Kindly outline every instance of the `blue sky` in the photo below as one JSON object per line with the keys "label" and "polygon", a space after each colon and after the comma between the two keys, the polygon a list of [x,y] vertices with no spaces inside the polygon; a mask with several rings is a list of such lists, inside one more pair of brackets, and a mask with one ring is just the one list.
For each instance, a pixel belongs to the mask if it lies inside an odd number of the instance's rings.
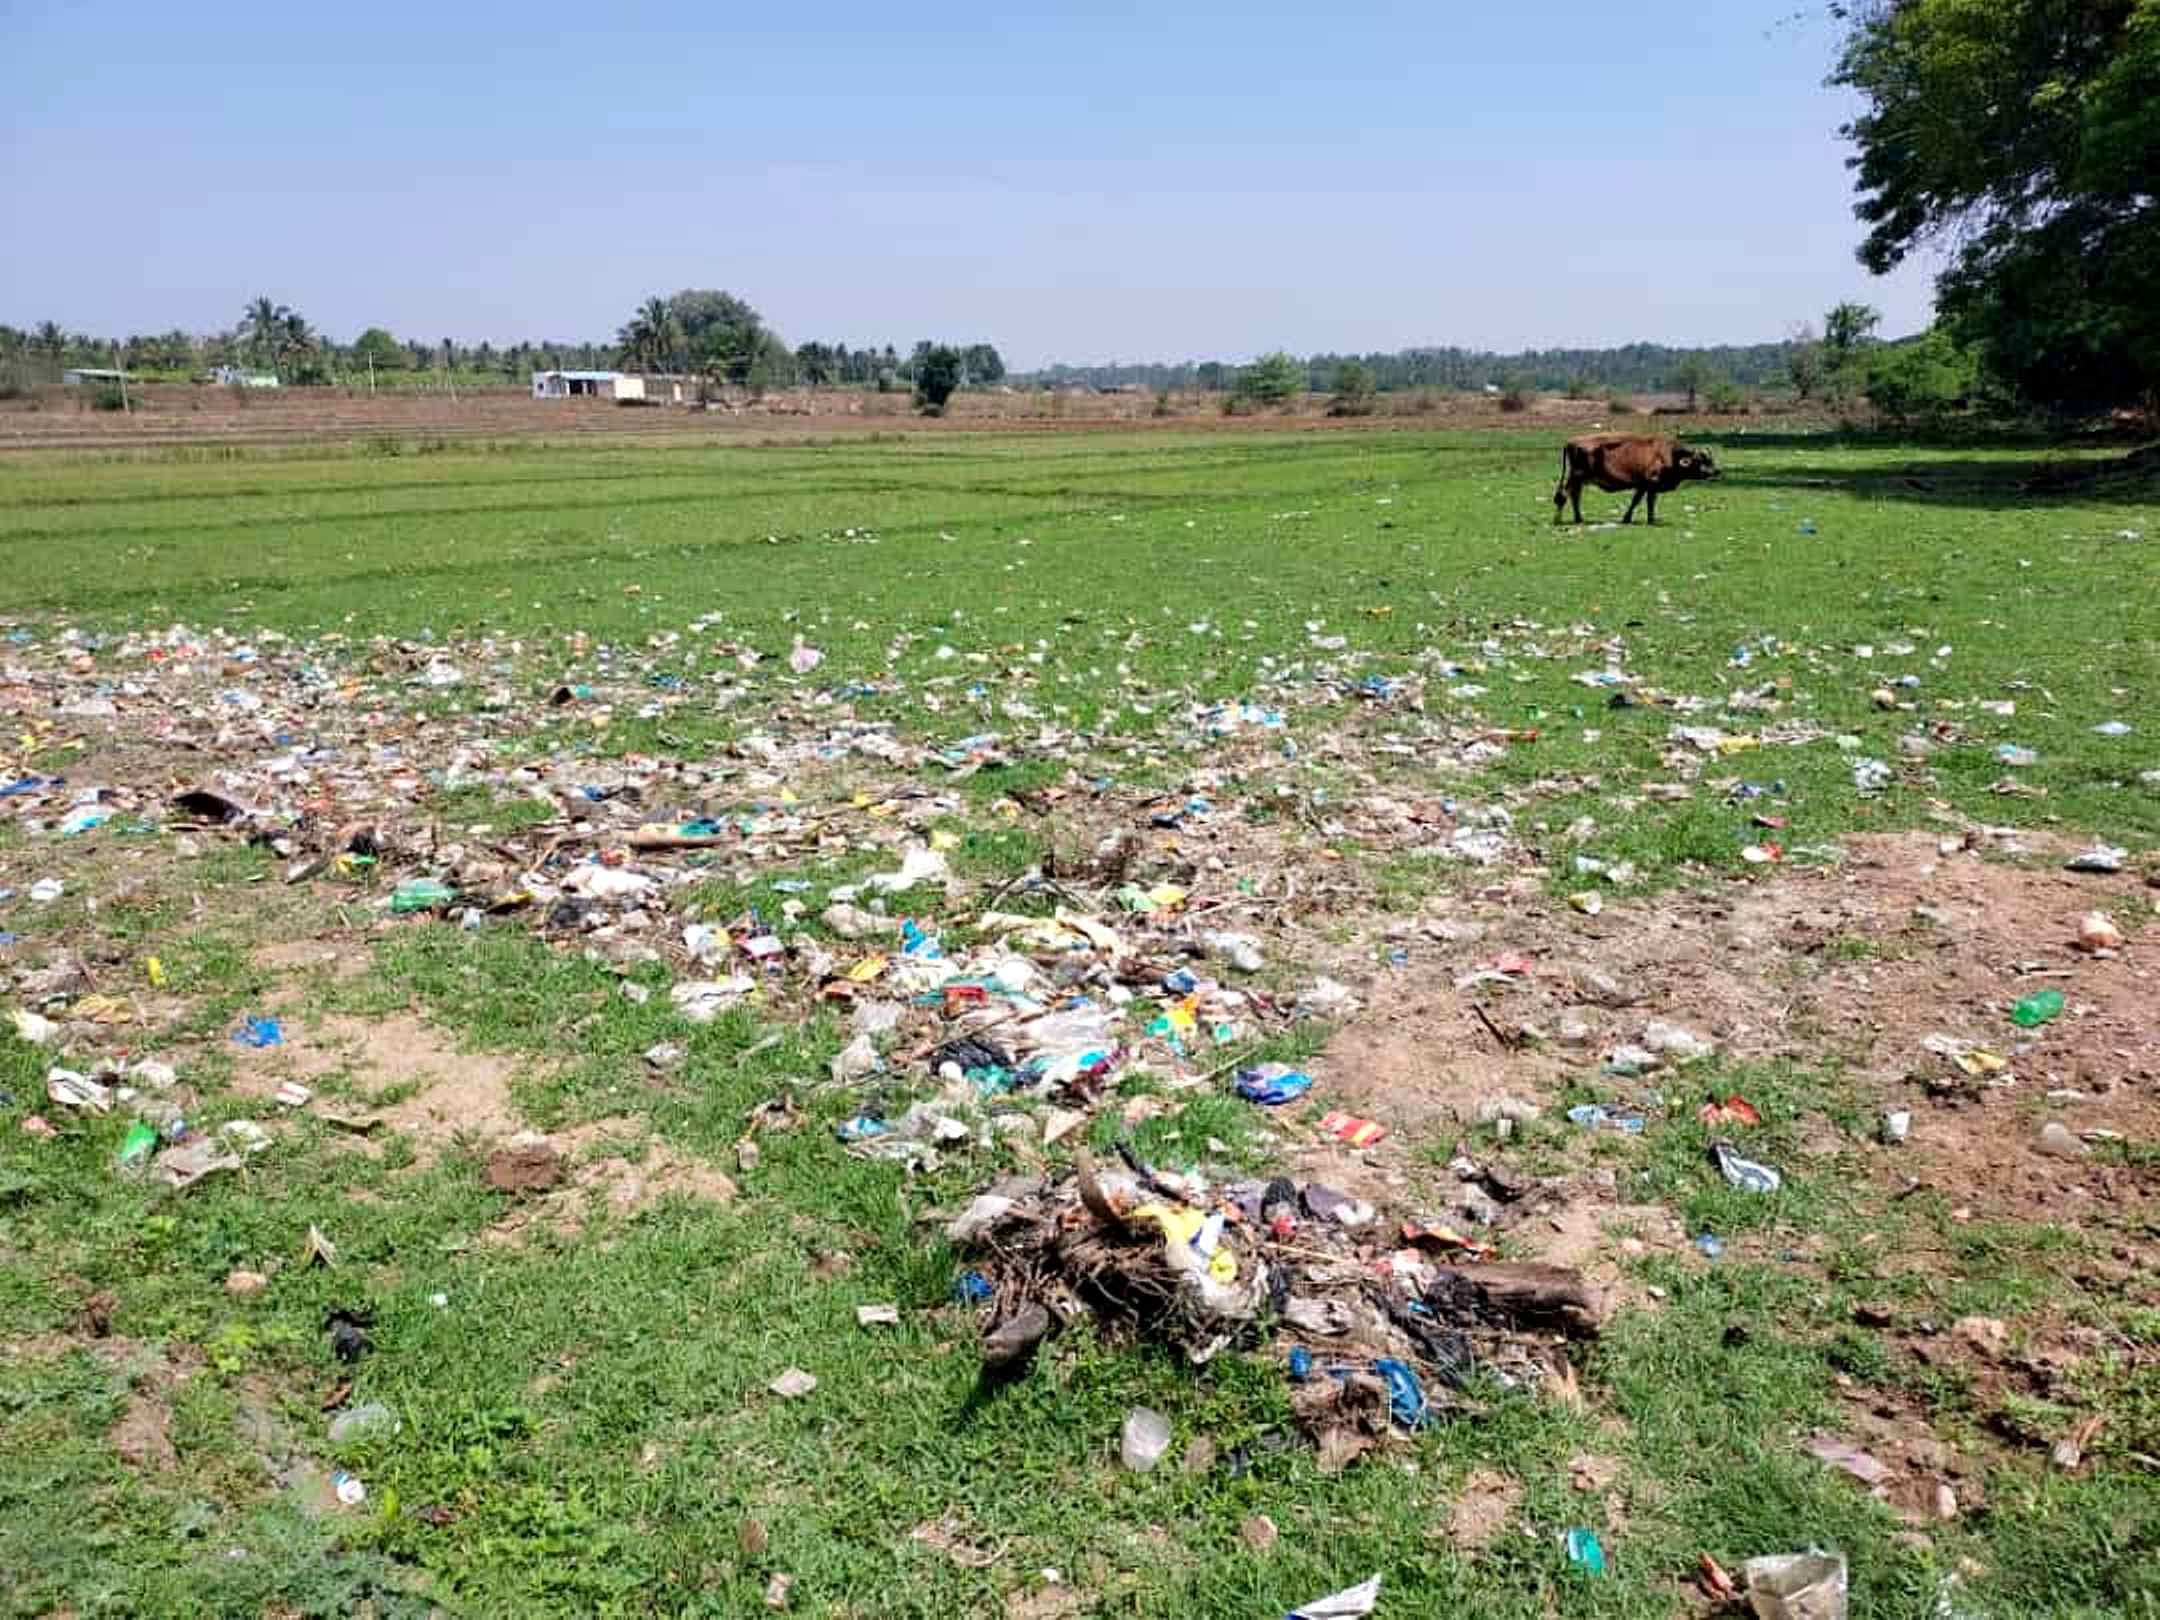
{"label": "blue sky", "polygon": [[0,256],[0,320],[101,331],[222,328],[259,291],[290,303],[340,339],[374,323],[416,339],[600,338],[650,292],[719,285],[748,298],[791,341],[993,340],[1011,363],[1241,357],[1260,351],[1761,340],[1849,296],[1878,304],[1893,335],[1926,323],[1928,266],[1876,281],[1859,269],[1838,125],[1851,109],[1821,83],[1835,39],[1819,16],[1789,22],[1796,0],[1516,0],[1512,5],[1095,5],[1037,17],[1009,4],[758,6],[538,0],[488,11],[396,1],[361,9],[0,0],[0,185],[12,248]]}

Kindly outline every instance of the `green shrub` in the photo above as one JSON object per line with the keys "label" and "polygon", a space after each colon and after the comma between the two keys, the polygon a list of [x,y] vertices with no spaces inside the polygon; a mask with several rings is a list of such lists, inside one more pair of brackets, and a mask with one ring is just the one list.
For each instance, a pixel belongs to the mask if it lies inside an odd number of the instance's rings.
{"label": "green shrub", "polygon": [[1873,355],[1866,374],[1866,394],[1878,412],[1891,421],[1936,420],[1966,407],[1980,387],[1978,360],[1972,351],[1960,347],[1938,326],[1912,341],[1888,347]]}
{"label": "green shrub", "polygon": [[1522,413],[1529,409],[1535,398],[1535,394],[1529,379],[1518,375],[1505,380],[1498,407],[1505,413]]}
{"label": "green shrub", "polygon": [[1606,401],[1606,408],[1609,414],[1616,416],[1624,416],[1634,414],[1636,408],[1632,400],[1623,395],[1615,394]]}
{"label": "green shrub", "polygon": [[91,402],[94,409],[100,411],[114,412],[127,410],[129,402],[123,389],[116,385],[109,385],[98,390]]}
{"label": "green shrub", "polygon": [[1711,413],[1729,415],[1744,412],[1748,397],[1740,387],[1728,378],[1718,377],[1706,384],[1703,395],[1705,406]]}
{"label": "green shrub", "polygon": [[1262,356],[1239,374],[1236,393],[1251,401],[1270,405],[1287,406],[1306,391],[1306,369],[1286,352],[1276,351]]}
{"label": "green shrub", "polygon": [[1371,416],[1377,407],[1377,387],[1372,371],[1360,362],[1348,361],[1339,366],[1333,379],[1334,393],[1327,408],[1327,414],[1334,417]]}

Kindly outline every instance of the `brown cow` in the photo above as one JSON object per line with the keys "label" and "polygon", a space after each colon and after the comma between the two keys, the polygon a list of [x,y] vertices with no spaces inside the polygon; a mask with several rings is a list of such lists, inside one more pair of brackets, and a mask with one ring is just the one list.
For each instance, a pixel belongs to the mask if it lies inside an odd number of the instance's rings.
{"label": "brown cow", "polygon": [[1580,436],[1565,443],[1560,481],[1554,495],[1556,526],[1563,521],[1563,509],[1572,502],[1575,523],[1583,523],[1580,495],[1586,482],[1606,492],[1633,491],[1633,497],[1621,522],[1631,522],[1636,506],[1647,498],[1647,521],[1654,525],[1657,498],[1685,482],[1720,477],[1710,453],[1677,444],[1671,437],[1606,433]]}

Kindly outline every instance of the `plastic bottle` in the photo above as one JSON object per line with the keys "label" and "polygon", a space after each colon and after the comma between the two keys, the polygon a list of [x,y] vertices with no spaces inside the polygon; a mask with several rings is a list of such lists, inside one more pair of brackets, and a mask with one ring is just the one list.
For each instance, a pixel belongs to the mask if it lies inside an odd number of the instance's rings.
{"label": "plastic bottle", "polygon": [[118,1157],[119,1167],[125,1172],[136,1172],[142,1169],[158,1146],[159,1140],[157,1130],[147,1122],[138,1120],[131,1125],[124,1138]]}
{"label": "plastic bottle", "polygon": [[332,1445],[342,1445],[396,1432],[400,1423],[389,1407],[380,1402],[369,1402],[339,1414],[329,1425],[328,1437]]}
{"label": "plastic bottle", "polygon": [[2060,990],[2048,989],[2020,998],[2013,1006],[2010,1016],[2013,1023],[2022,1028],[2036,1028],[2049,1022],[2061,1014],[2065,1005],[2065,996]]}

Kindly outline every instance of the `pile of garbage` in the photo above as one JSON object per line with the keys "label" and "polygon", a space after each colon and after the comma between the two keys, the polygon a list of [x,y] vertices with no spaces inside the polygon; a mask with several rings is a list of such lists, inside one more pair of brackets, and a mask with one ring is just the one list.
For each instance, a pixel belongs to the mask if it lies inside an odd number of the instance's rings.
{"label": "pile of garbage", "polygon": [[1319,1183],[1276,1178],[1210,1186],[1202,1176],[1157,1170],[1124,1145],[1118,1168],[1100,1168],[1084,1150],[1071,1170],[998,1182],[950,1220],[945,1234],[969,1259],[956,1293],[979,1306],[983,1365],[994,1373],[1023,1366],[1059,1327],[1090,1316],[1108,1333],[1165,1342],[1199,1365],[1228,1349],[1278,1351],[1296,1390],[1294,1408],[1329,1472],[1447,1413],[1481,1411],[1489,1395],[1566,1379],[1567,1340],[1597,1335],[1606,1309],[1601,1295],[1571,1268],[1496,1262],[1490,1246],[1449,1227],[1383,1222],[1375,1208]]}

